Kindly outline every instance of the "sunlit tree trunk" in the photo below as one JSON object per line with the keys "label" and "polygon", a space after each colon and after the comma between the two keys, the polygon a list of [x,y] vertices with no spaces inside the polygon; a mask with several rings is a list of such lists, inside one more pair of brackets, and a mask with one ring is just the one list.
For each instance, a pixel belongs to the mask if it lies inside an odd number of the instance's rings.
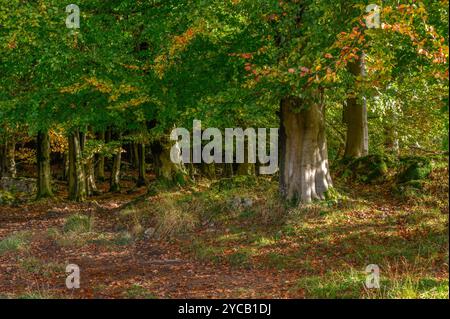
{"label": "sunlit tree trunk", "polygon": [[[119,147],[113,156],[113,162],[110,179],[110,192],[119,192],[120,190],[120,181],[121,167],[122,153],[122,149],[123,148]],[[118,138],[120,141],[121,135],[122,134],[118,134]]]}
{"label": "sunlit tree trunk", "polygon": [[281,102],[280,119],[281,117],[280,130],[280,191],[283,197],[289,200],[298,200],[304,203],[308,203],[314,200],[324,199],[326,193],[332,185],[332,181],[329,171],[327,144],[325,132],[325,112],[323,103],[318,103],[314,102],[307,106],[299,99],[294,97],[285,97]]}
{"label": "sunlit tree trunk", "polygon": [[155,142],[151,147],[152,157],[153,155],[155,173],[158,179],[163,180],[169,181],[170,183],[183,184],[188,180],[188,173],[182,163],[173,163],[170,157],[170,152],[172,145],[171,143],[163,142]]}
{"label": "sunlit tree trunk", "polygon": [[50,145],[50,140],[49,135],[47,131],[39,131],[37,135],[37,177],[37,198],[42,198],[49,197],[53,196],[51,185],[51,180]]}
{"label": "sunlit tree trunk", "polygon": [[69,199],[74,201],[83,202],[86,198],[86,179],[82,154],[80,138],[80,134],[78,130],[76,130],[69,134]]}
{"label": "sunlit tree trunk", "polygon": [[92,158],[86,159],[85,171],[86,173],[86,187],[87,195],[89,196],[98,195],[99,193],[95,180],[95,174],[94,157],[90,157]]}

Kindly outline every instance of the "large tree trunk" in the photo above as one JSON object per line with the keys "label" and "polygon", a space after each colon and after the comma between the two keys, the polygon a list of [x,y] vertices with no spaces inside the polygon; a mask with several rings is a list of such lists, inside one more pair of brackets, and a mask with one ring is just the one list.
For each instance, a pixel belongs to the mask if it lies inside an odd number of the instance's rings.
{"label": "large tree trunk", "polygon": [[47,131],[39,131],[37,135],[37,170],[38,174],[37,185],[37,198],[42,198],[49,197],[53,196],[51,185],[51,181],[50,148],[50,140],[49,135]]}
{"label": "large tree trunk", "polygon": [[323,104],[314,104],[300,110],[302,103],[298,98],[288,97],[281,100],[280,120],[281,118],[280,129],[280,191],[282,196],[288,200],[299,200],[304,203],[308,203],[314,200],[320,199],[324,199],[326,193],[332,185],[332,181],[329,171],[327,144],[325,130],[324,108]]}
{"label": "large tree trunk", "polygon": [[167,181],[171,183],[182,185],[186,183],[188,179],[188,174],[183,164],[173,163],[170,156],[170,152],[172,145],[169,143],[159,142],[155,142],[151,147],[152,157],[153,155],[154,167],[156,176],[158,179]]}
{"label": "large tree trunk", "polygon": [[[119,147],[113,157],[113,162],[110,179],[110,192],[119,192],[120,190],[120,179],[121,167],[122,149],[123,148]],[[119,133],[118,139],[120,140],[121,137]]]}
{"label": "large tree trunk", "polygon": [[147,183],[146,179],[146,175],[145,148],[145,144],[141,143],[139,143],[137,147],[138,163],[138,174],[137,185],[138,187],[145,186]]}
{"label": "large tree trunk", "polygon": [[[368,139],[368,130],[367,109],[366,100],[363,96],[361,103],[354,92],[353,96],[348,97],[344,109],[344,121],[347,126],[347,130],[346,147],[344,157],[349,158],[357,158],[368,155],[369,140]],[[363,56],[360,61],[352,62],[348,65],[349,70],[355,77],[364,76],[365,72],[364,59]]]}
{"label": "large tree trunk", "polygon": [[86,179],[82,154],[80,138],[80,134],[78,130],[69,134],[69,199],[74,201],[81,202],[86,199]]}

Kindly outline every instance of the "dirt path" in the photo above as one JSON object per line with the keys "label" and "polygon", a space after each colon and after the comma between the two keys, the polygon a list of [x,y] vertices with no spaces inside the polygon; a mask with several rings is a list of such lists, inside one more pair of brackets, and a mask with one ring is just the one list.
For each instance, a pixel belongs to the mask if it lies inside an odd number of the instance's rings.
{"label": "dirt path", "polygon": [[[197,262],[181,250],[178,244],[153,240],[140,240],[124,246],[116,245],[102,245],[91,243],[79,247],[59,245],[48,235],[49,229],[61,229],[66,217],[74,213],[95,214],[102,232],[113,232],[111,218],[114,210],[141,194],[145,190],[140,190],[132,194],[103,195],[96,198],[98,205],[93,203],[76,204],[63,201],[30,203],[13,207],[0,206],[0,240],[18,231],[28,231],[32,233],[32,240],[25,250],[7,252],[0,256],[0,296],[43,296],[85,298],[108,298],[125,297],[152,298],[258,298],[273,297],[277,298],[302,297],[289,289],[298,277],[296,273],[272,270],[236,269],[223,265],[214,265]],[[79,265],[81,272],[81,288],[73,291],[67,289],[65,285],[66,274],[65,267],[69,264]],[[96,213],[100,204],[103,213]]]}

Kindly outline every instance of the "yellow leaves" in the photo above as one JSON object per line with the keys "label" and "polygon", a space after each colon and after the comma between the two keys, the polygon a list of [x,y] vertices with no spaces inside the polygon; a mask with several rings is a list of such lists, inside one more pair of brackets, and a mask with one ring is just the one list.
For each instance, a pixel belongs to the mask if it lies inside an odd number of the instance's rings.
{"label": "yellow leaves", "polygon": [[138,91],[138,89],[133,86],[121,84],[118,89],[113,89],[109,98],[109,100],[110,102],[115,101],[117,101],[121,95],[132,93]]}
{"label": "yellow leaves", "polygon": [[13,49],[17,48],[16,34],[15,32],[9,41],[8,40],[7,47],[12,50]]}
{"label": "yellow leaves", "polygon": [[85,80],[87,83],[98,91],[102,93],[111,93],[112,91],[112,85],[105,82],[106,81],[99,80],[95,78],[85,78]]}
{"label": "yellow leaves", "polygon": [[137,107],[150,102],[155,102],[150,97],[146,96],[140,96],[142,97],[132,98],[129,100],[115,104],[110,106],[109,109],[114,109],[123,110],[134,107]]}
{"label": "yellow leaves", "polygon": [[68,144],[67,139],[64,134],[64,130],[62,128],[58,127],[55,129],[53,129],[49,131],[50,141],[51,151],[55,153],[64,154],[68,149]]}
{"label": "yellow leaves", "polygon": [[75,83],[69,86],[60,88],[59,92],[61,93],[65,93],[74,94],[78,92],[87,87],[87,84],[85,83]]}

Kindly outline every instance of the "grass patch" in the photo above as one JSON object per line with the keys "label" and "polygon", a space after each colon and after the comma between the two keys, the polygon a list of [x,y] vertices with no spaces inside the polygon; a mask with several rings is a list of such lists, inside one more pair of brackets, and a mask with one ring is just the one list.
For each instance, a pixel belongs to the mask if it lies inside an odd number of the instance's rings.
{"label": "grass patch", "polygon": [[56,297],[52,295],[47,293],[41,292],[35,291],[37,292],[31,292],[25,293],[21,295],[17,296],[17,299],[37,299],[41,300],[46,299],[56,299]]}
{"label": "grass patch", "polygon": [[315,299],[449,299],[449,283],[448,279],[443,280],[439,279],[423,277],[418,277],[417,274],[406,273],[392,277],[380,277],[380,289],[369,289],[365,287],[366,273],[354,270],[346,272],[330,272],[320,276],[312,276],[303,278],[298,281],[295,288],[304,291],[306,298]]}
{"label": "grass patch", "polygon": [[222,261],[224,252],[222,247],[217,247],[209,246],[201,242],[196,240],[192,244],[189,248],[189,251],[193,254],[194,258],[200,261],[205,262],[219,263]]}
{"label": "grass patch", "polygon": [[31,238],[31,234],[29,232],[23,231],[21,232],[17,232],[12,234],[0,241],[0,254],[3,254],[7,252],[13,252],[23,250],[27,247]]}
{"label": "grass patch", "polygon": [[66,233],[72,232],[77,233],[87,233],[92,231],[93,227],[93,218],[92,218],[88,216],[79,214],[76,214],[71,216],[66,219],[63,227],[63,231]]}
{"label": "grass patch", "polygon": [[51,262],[46,263],[38,259],[33,257],[29,257],[20,261],[20,267],[26,271],[33,274],[37,274],[41,275],[45,277],[49,277],[57,273],[64,273],[65,270],[63,265],[57,263]]}
{"label": "grass patch", "polygon": [[157,299],[156,295],[150,292],[145,288],[140,285],[134,284],[125,290],[123,294],[125,298],[130,299]]}

